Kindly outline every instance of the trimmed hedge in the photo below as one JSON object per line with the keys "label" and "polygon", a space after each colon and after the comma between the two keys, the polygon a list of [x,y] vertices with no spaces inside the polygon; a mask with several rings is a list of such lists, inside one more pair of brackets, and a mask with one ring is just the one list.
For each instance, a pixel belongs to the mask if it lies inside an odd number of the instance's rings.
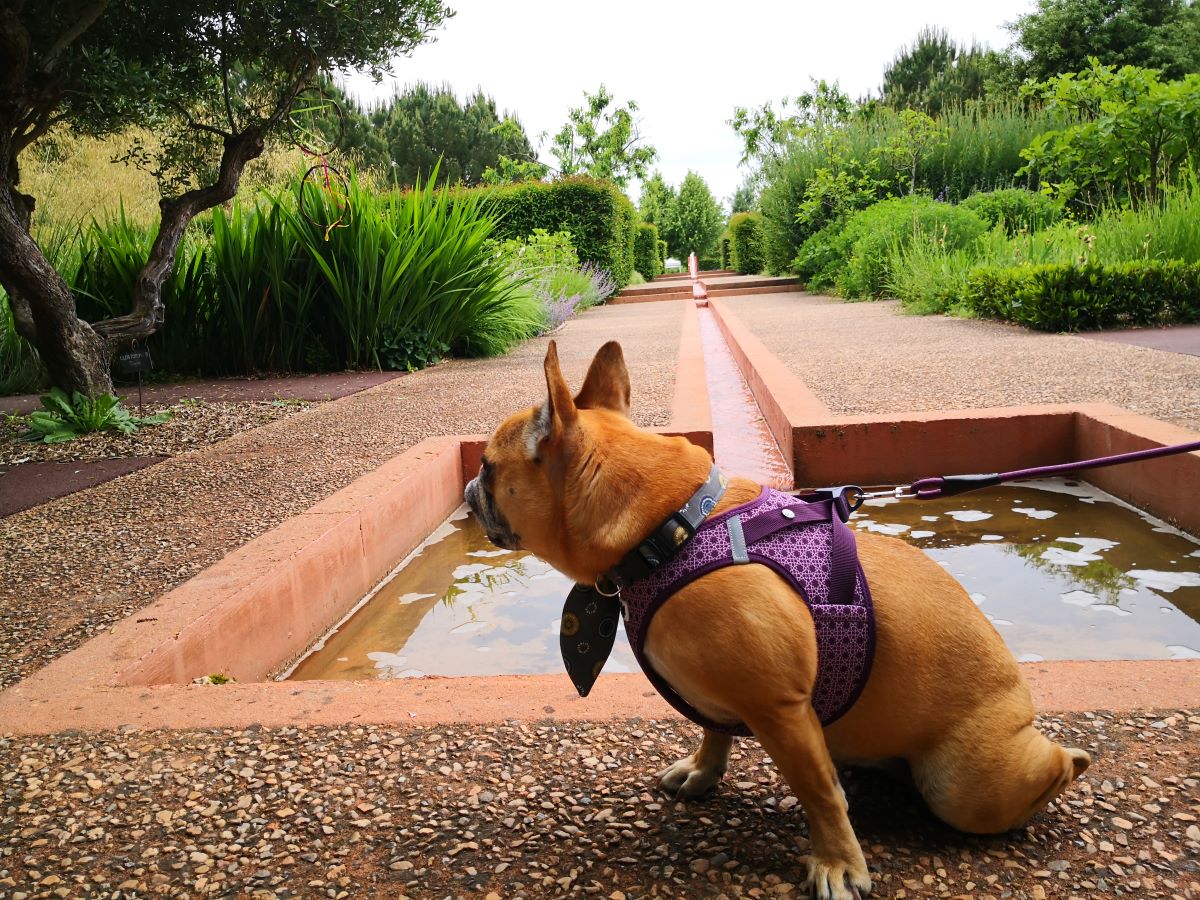
{"label": "trimmed hedge", "polygon": [[721,269],[728,269],[730,265],[732,251],[731,248],[731,237],[728,228],[722,234],[719,239],[719,250]]}
{"label": "trimmed hedge", "polygon": [[637,218],[633,204],[612,183],[584,177],[572,177],[549,182],[532,182],[466,189],[460,193],[467,195],[481,194],[493,203],[494,212],[501,218],[496,234],[498,238],[526,237],[539,227],[549,232],[569,231],[581,262],[592,263],[609,272],[618,289],[629,283],[634,266],[634,246]]}
{"label": "trimmed hedge", "polygon": [[1020,188],[1011,188],[974,193],[959,204],[977,214],[991,229],[1003,221],[1006,233],[1011,237],[1023,229],[1031,232],[1036,232],[1059,221],[1062,216],[1062,208],[1048,197],[1040,193]]}
{"label": "trimmed hedge", "polygon": [[731,249],[729,263],[739,274],[757,274],[764,268],[765,260],[761,245],[763,229],[762,215],[754,212],[742,212],[734,215],[730,220],[729,229]]}
{"label": "trimmed hedge", "polygon": [[666,266],[666,261],[668,257],[668,247],[666,241],[660,239],[657,241],[658,255],[660,263],[659,268],[660,272],[665,272]]}
{"label": "trimmed hedge", "polygon": [[659,258],[659,243],[657,227],[651,223],[639,223],[634,237],[634,269],[647,279],[651,279],[663,272],[663,267]]}
{"label": "trimmed hedge", "polygon": [[965,302],[975,315],[1009,321],[1039,330],[1070,332],[1118,326],[1137,326],[1200,322],[1200,265],[1179,260],[1152,260],[1103,265],[1047,264],[1016,267],[979,267],[968,275]]}

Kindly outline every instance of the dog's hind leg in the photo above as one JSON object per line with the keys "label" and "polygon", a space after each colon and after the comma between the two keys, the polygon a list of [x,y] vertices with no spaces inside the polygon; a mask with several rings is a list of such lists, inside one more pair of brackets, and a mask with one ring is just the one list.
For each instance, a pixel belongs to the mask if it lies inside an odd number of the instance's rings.
{"label": "dog's hind leg", "polygon": [[997,833],[1021,826],[1056,797],[1091,764],[1089,755],[1081,749],[1059,747],[1034,728],[1031,721],[1017,722],[993,709],[982,710],[962,722],[931,751],[911,761],[915,782],[933,812],[953,827],[971,833]]}
{"label": "dog's hind leg", "polygon": [[674,763],[658,775],[662,788],[675,797],[690,798],[701,796],[713,788],[720,780],[727,770],[732,741],[731,736],[705,729],[701,745],[693,754]]}

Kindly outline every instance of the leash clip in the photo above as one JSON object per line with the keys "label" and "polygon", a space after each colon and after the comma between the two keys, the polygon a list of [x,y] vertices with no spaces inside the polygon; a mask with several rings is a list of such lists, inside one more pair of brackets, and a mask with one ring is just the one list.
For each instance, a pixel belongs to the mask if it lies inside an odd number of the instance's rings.
{"label": "leash clip", "polygon": [[620,598],[621,592],[621,587],[605,573],[596,578],[593,585],[596,592],[605,597],[612,598]]}

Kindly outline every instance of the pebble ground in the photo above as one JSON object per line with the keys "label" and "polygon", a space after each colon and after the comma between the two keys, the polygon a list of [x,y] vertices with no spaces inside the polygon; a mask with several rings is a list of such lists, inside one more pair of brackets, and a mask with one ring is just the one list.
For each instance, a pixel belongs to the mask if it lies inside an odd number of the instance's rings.
{"label": "pebble ground", "polygon": [[999,323],[942,316],[909,316],[896,301],[849,303],[798,293],[739,297],[727,302],[740,320],[836,414],[854,415],[886,412],[993,407],[1041,403],[1106,402],[1200,432],[1200,357],[1067,335],[1045,334]]}
{"label": "pebble ground", "polygon": [[[635,722],[441,727],[398,731],[380,727],[55,735],[52,739],[0,738],[0,898],[105,896],[394,898],[643,897],[801,897],[809,830],[795,798],[753,740],[739,741],[727,778],[708,797],[682,804],[660,793],[652,774],[694,749],[697,729],[684,723]],[[1065,743],[1087,748],[1095,759],[1088,773],[1023,829],[994,837],[964,836],[932,818],[912,788],[895,777],[856,769],[842,773],[851,813],[879,898],[1199,898],[1200,718],[1193,710],[1159,715],[1086,714],[1043,719],[1040,726]]]}

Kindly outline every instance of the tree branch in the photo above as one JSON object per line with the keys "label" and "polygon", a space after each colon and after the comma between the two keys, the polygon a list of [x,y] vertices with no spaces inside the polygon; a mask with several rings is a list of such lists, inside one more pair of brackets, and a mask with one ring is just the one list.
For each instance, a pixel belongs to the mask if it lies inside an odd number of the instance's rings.
{"label": "tree branch", "polygon": [[264,151],[263,130],[256,126],[250,126],[239,134],[226,137],[218,177],[215,183],[160,202],[161,224],[146,263],[135,281],[132,311],[127,315],[95,323],[91,327],[108,340],[129,340],[147,337],[155,332],[164,322],[164,308],[161,297],[162,285],[174,265],[175,256],[188,224],[198,213],[231,199],[236,195],[244,167]]}
{"label": "tree branch", "polygon": [[109,0],[95,0],[81,12],[79,18],[65,29],[59,36],[44,57],[41,66],[41,71],[47,74],[51,73],[58,58],[68,47],[82,36],[96,21],[108,6]]}

